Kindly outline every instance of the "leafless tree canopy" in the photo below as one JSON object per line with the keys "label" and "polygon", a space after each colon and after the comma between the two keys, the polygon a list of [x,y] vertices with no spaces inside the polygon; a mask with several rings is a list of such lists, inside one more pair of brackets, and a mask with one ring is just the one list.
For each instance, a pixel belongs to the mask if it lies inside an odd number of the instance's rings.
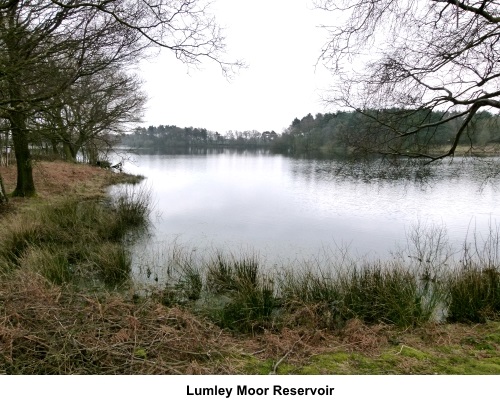
{"label": "leafless tree canopy", "polygon": [[[125,119],[136,119],[144,101],[143,95],[135,97],[133,91],[138,90],[137,81],[130,75],[119,73],[146,55],[152,47],[166,49],[174,53],[181,62],[190,66],[196,66],[207,59],[218,64],[224,75],[229,76],[243,64],[238,61],[230,62],[225,59],[225,44],[221,29],[210,12],[208,0],[0,0],[0,122],[6,124],[6,133],[13,141],[18,173],[15,195],[28,196],[35,193],[31,170],[32,165],[29,144],[33,138],[33,132],[45,128],[54,117],[58,117],[58,124],[52,129],[61,131],[59,136],[66,140],[72,139],[75,151],[89,140],[89,135],[97,129],[114,134]],[[87,86],[87,101],[76,100],[86,95],[82,91]],[[51,139],[57,139],[55,132]]]}
{"label": "leafless tree canopy", "polygon": [[144,45],[149,46],[153,45],[173,51],[178,59],[184,63],[191,65],[199,65],[205,57],[219,64],[225,75],[231,74],[234,69],[242,65],[241,61],[229,62],[224,59],[225,47],[224,37],[221,29],[209,9],[210,2],[205,0],[122,0],[118,1],[100,0],[87,1],[77,0],[62,1],[50,0],[55,6],[65,10],[87,10],[103,18],[110,18],[134,35],[139,35]]}
{"label": "leafless tree canopy", "polygon": [[[322,50],[321,61],[330,68],[338,80],[329,102],[362,111],[392,130],[392,137],[384,142],[384,150],[389,153],[402,153],[393,146],[395,140],[408,139],[423,129],[432,130],[449,121],[458,121],[457,129],[447,151],[440,155],[414,154],[435,159],[453,155],[459,142],[465,135],[476,114],[482,109],[500,110],[500,1],[456,0],[318,0],[316,5],[335,14],[338,25],[327,27],[331,38]],[[384,110],[383,116],[387,118],[391,109],[413,114],[418,110],[422,119],[407,128],[398,127],[393,119],[380,119],[379,111]],[[434,112],[431,119],[421,112]]]}

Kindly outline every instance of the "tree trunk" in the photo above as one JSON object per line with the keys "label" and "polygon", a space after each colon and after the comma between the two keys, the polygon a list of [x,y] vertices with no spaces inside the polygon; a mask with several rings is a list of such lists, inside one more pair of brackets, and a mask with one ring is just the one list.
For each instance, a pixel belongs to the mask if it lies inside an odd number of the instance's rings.
{"label": "tree trunk", "polygon": [[76,154],[75,154],[72,146],[71,143],[66,140],[63,140],[63,148],[65,156],[65,159],[70,162],[76,162]]}
{"label": "tree trunk", "polygon": [[[11,101],[9,110],[7,111],[14,148],[17,170],[17,184],[12,196],[30,197],[35,195],[35,189],[32,171],[32,160],[29,148],[28,130],[26,125],[27,119],[26,106],[22,104],[23,96],[23,90],[22,92],[23,81],[21,77],[17,75],[11,74],[7,78],[7,82],[8,90]],[[7,29],[7,34],[4,38],[5,46],[7,53],[9,67],[14,68],[24,65],[29,55],[23,54],[20,50],[19,36],[22,31],[19,26],[17,19],[17,12],[18,2],[12,2],[8,12],[7,21],[3,22]]]}
{"label": "tree trunk", "polygon": [[52,148],[52,152],[57,155],[59,155],[59,151],[58,149],[57,142],[54,138],[50,138],[50,140]]}
{"label": "tree trunk", "polygon": [[32,171],[32,160],[29,146],[25,114],[20,111],[14,110],[10,112],[9,122],[10,121],[17,168],[17,183],[16,188],[13,193],[13,196],[28,197],[34,196],[36,194]]}
{"label": "tree trunk", "polygon": [[8,197],[4,187],[3,179],[0,173],[0,205],[8,202]]}

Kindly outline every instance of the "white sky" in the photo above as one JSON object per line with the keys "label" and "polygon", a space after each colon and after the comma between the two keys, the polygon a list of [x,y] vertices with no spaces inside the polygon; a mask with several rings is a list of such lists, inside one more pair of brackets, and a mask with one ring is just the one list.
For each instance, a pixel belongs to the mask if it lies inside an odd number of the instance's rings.
{"label": "white sky", "polygon": [[156,58],[140,63],[140,75],[145,80],[144,89],[149,97],[143,125],[175,125],[181,127],[201,127],[225,134],[229,130],[273,130],[280,132],[289,126],[295,117],[301,118],[309,113],[326,112],[321,102],[321,95],[331,81],[331,77],[322,66],[314,67],[326,38],[324,30],[318,27],[322,23],[327,23],[334,18],[332,14],[313,9],[311,0],[216,0],[212,7],[219,24],[224,27],[229,60],[243,59],[249,67],[239,72],[230,83],[222,76],[219,66],[207,60],[199,70],[189,70],[170,53],[164,51]]}

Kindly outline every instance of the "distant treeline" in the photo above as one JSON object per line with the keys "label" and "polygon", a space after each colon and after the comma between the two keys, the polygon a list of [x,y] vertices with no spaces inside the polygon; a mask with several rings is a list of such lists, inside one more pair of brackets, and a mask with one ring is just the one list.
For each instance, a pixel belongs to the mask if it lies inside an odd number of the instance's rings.
{"label": "distant treeline", "polygon": [[[193,147],[243,147],[247,148],[266,147],[277,153],[296,154],[344,154],[357,151],[364,152],[379,150],[384,147],[401,152],[424,152],[428,149],[448,145],[452,142],[458,129],[463,122],[460,117],[446,122],[450,114],[445,112],[397,110],[392,109],[358,112],[339,111],[335,113],[317,114],[308,114],[301,119],[295,118],[289,127],[279,134],[274,131],[229,131],[224,135],[204,128],[180,127],[169,125],[138,127],[129,135],[123,138],[123,143],[128,147],[154,149],[163,151]],[[477,146],[484,146],[490,143],[500,143],[500,117],[484,111],[476,115],[461,140],[461,144],[471,144]],[[410,137],[397,136],[397,132],[401,133],[414,132]],[[437,126],[427,125],[437,121],[446,121]]]}
{"label": "distant treeline", "polygon": [[182,128],[171,125],[159,125],[161,126],[137,127],[132,134],[123,138],[124,145],[136,148],[143,148],[163,150],[193,147],[263,147],[270,146],[273,141],[279,137],[274,131],[267,131],[262,133],[257,131],[229,131],[224,135],[202,128],[196,128],[190,127]]}
{"label": "distant treeline", "polygon": [[[451,113],[426,111],[392,110],[377,110],[379,111],[351,112],[339,111],[335,113],[317,114],[313,117],[310,113],[301,119],[295,118],[290,126],[278,138],[273,141],[272,150],[276,152],[294,154],[308,153],[339,154],[355,151],[371,151],[380,150],[381,146],[385,146],[401,152],[422,152],[430,148],[450,144],[463,121],[459,118],[444,123],[437,126],[425,126],[429,123],[446,120]],[[499,122],[499,116],[484,112],[479,112],[468,126],[467,131],[461,142],[465,144],[473,144],[477,146],[483,146],[489,143],[500,143]],[[411,136],[405,137],[398,136],[395,130],[404,133],[415,131]]]}

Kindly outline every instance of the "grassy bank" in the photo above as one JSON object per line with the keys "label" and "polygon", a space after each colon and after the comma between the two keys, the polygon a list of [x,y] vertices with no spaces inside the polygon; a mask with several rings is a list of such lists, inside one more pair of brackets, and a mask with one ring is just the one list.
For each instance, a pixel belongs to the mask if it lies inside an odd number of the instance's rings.
{"label": "grassy bank", "polygon": [[[35,172],[39,196],[31,200],[11,199],[9,208],[1,214],[0,249],[0,372],[30,374],[137,374],[153,373],[182,374],[298,373],[384,374],[441,374],[500,373],[500,323],[500,282],[495,262],[477,260],[471,255],[456,268],[442,272],[438,260],[430,259],[384,263],[332,262],[331,268],[320,271],[311,264],[303,266],[299,271],[283,268],[270,272],[262,267],[258,258],[253,256],[233,257],[218,252],[199,260],[175,250],[165,267],[170,276],[144,290],[131,283],[127,236],[147,225],[148,193],[135,188],[111,198],[105,193],[106,186],[135,179],[97,168],[52,162],[36,164]],[[1,168],[7,191],[13,188],[14,174]],[[434,322],[443,302],[447,309],[439,324]]]}

